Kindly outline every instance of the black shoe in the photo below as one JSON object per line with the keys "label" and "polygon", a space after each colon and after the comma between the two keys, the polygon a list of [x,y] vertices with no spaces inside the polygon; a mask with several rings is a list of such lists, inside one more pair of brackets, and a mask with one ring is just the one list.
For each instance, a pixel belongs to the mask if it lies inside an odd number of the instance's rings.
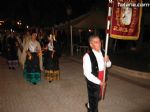
{"label": "black shoe", "polygon": [[12,67],[13,70],[15,70],[15,67]]}
{"label": "black shoe", "polygon": [[50,84],[52,81],[49,81]]}
{"label": "black shoe", "polygon": [[86,103],[85,106],[87,108],[87,112],[91,112],[90,108],[88,107],[88,103]]}
{"label": "black shoe", "polygon": [[88,103],[86,103],[85,106],[88,110]]}
{"label": "black shoe", "polygon": [[9,69],[12,69],[10,66]]}
{"label": "black shoe", "polygon": [[35,85],[38,84],[34,82],[31,84]]}

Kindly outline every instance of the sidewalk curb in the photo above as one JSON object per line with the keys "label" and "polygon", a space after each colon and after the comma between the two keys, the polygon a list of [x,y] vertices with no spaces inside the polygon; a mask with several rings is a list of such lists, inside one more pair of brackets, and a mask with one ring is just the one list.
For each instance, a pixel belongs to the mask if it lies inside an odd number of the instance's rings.
{"label": "sidewalk curb", "polygon": [[133,77],[144,79],[150,80],[150,73],[137,71],[129,69],[122,67],[118,67],[120,66],[113,65],[111,69],[109,71],[113,73],[114,73],[118,72],[124,75],[127,75]]}
{"label": "sidewalk curb", "polygon": [[[109,72],[114,73],[118,73],[119,71],[120,74],[129,76],[143,79],[150,80],[150,73],[146,72],[142,72],[129,69],[123,67],[115,66],[117,65],[112,65],[112,66],[109,70]],[[76,57],[70,57],[68,58],[79,63],[82,63],[82,60],[80,59],[74,58]]]}

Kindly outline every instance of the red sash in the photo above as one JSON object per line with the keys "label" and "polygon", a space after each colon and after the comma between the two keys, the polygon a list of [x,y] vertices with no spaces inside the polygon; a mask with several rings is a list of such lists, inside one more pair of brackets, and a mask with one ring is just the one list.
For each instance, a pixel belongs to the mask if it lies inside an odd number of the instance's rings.
{"label": "red sash", "polygon": [[[104,71],[99,71],[98,75],[98,79],[102,82],[103,82],[104,75]],[[102,98],[102,86],[100,84],[100,95]],[[105,84],[104,90],[103,94],[104,93],[105,96],[106,86]]]}

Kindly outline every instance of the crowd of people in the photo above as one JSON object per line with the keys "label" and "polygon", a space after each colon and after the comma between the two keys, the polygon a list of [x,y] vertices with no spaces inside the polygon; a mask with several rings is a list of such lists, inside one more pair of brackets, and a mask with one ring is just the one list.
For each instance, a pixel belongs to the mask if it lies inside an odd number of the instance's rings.
{"label": "crowd of people", "polygon": [[45,79],[49,81],[50,82],[54,80],[58,80],[60,79],[59,60],[59,59],[61,55],[60,46],[56,38],[57,38],[56,33],[55,35],[53,31],[51,31],[47,34],[42,30],[41,29],[38,33],[36,29],[30,29],[32,30],[27,30],[24,34],[15,32],[13,31],[9,31],[2,35],[0,36],[3,37],[0,41],[0,48],[1,55],[4,55],[8,61],[8,68],[12,70],[15,70],[18,66],[19,65],[21,66],[23,70],[24,78],[29,82],[35,85],[39,82],[41,81],[41,73],[44,72]]}
{"label": "crowd of people", "polygon": [[[1,45],[1,50],[3,53],[5,52],[8,62],[8,68],[14,70],[15,70],[18,65],[18,63],[20,64],[23,70],[24,78],[29,82],[34,85],[41,81],[41,74],[43,71],[45,79],[49,81],[50,84],[52,82],[50,81],[58,80],[60,79],[59,58],[61,57],[61,53],[60,51],[61,47],[58,42],[57,40],[57,36],[53,31],[51,32],[47,35],[42,31],[38,32],[34,29],[33,29],[29,31],[26,31],[26,33],[22,35],[18,33],[11,31],[13,32],[7,32],[3,41],[3,43],[1,39],[2,47]],[[107,70],[106,73],[106,78],[104,78],[105,65],[107,67],[111,67],[111,62],[109,59],[109,57],[104,55],[105,54],[102,48],[102,43],[100,37],[97,35],[91,35],[89,38],[89,44],[90,48],[88,52],[83,56],[83,73],[85,77],[87,83],[88,101],[85,105],[87,109],[88,112],[98,112],[98,102],[102,99],[103,99],[106,87],[107,77]]]}

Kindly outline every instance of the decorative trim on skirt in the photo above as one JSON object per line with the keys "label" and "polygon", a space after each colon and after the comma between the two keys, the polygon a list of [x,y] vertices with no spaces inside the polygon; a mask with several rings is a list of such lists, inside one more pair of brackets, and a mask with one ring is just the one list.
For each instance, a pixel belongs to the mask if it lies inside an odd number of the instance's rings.
{"label": "decorative trim on skirt", "polygon": [[46,80],[51,81],[56,80],[60,80],[60,71],[58,70],[46,70],[44,71],[44,75],[46,79]]}
{"label": "decorative trim on skirt", "polygon": [[17,68],[18,66],[18,60],[8,60],[8,66],[11,67]]}
{"label": "decorative trim on skirt", "polygon": [[37,54],[38,53],[31,53],[32,59],[30,60],[27,56],[26,59],[24,71],[24,76],[26,80],[32,83],[37,83],[41,81],[41,75],[39,63],[39,58]]}
{"label": "decorative trim on skirt", "polygon": [[30,73],[28,73],[25,69],[24,72],[24,76],[27,81],[31,83],[37,83],[41,81],[41,73],[40,72]]}

